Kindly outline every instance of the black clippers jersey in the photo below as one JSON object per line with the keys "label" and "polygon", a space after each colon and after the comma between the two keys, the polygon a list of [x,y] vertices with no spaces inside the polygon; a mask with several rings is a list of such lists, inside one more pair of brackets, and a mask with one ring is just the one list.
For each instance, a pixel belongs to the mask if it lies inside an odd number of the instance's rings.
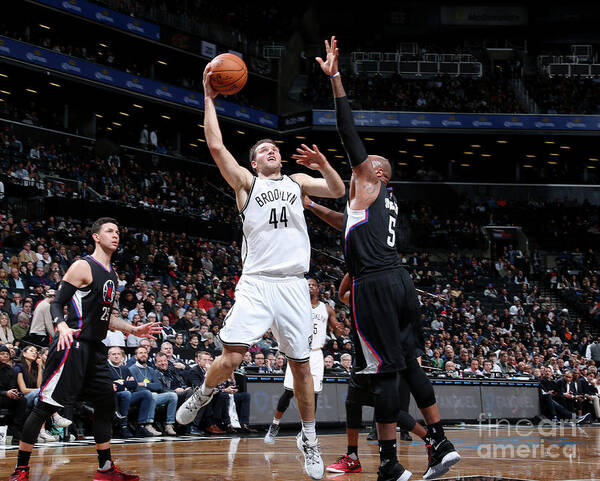
{"label": "black clippers jersey", "polygon": [[68,305],[68,310],[66,322],[73,329],[81,329],[80,333],[75,336],[81,340],[100,341],[106,337],[112,307],[114,300],[118,278],[112,266],[109,271],[100,263],[91,256],[87,256],[83,258],[90,265],[92,273],[92,284],[77,290]]}
{"label": "black clippers jersey", "polygon": [[344,250],[347,268],[352,277],[359,277],[369,273],[396,268],[401,266],[400,258],[395,246],[396,240],[395,226],[398,214],[398,207],[393,195],[392,188],[386,189],[385,184],[381,182],[378,196],[368,208],[363,210],[353,210],[347,205],[344,214]]}

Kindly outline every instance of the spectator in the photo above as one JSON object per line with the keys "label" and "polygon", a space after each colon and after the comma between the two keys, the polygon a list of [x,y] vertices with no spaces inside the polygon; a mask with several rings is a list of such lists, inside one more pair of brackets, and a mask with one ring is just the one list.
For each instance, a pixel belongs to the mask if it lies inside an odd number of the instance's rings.
{"label": "spectator", "polygon": [[6,312],[0,312],[0,345],[8,344],[12,344],[15,340],[13,332],[10,325],[10,318]]}
{"label": "spectator", "polygon": [[350,375],[351,374],[352,362],[352,357],[350,354],[346,353],[341,355],[340,362],[341,367],[345,370],[344,374],[346,375]]}
{"label": "spectator", "polygon": [[[125,334],[121,331],[115,330],[110,328],[110,325],[106,336],[102,342],[108,347],[126,347],[126,341]],[[119,310],[116,308],[112,308],[112,316],[119,317]]]}
{"label": "spectator", "polygon": [[29,262],[35,263],[39,260],[33,251],[32,252],[31,246],[32,248],[31,242],[25,242],[23,249],[19,252],[18,257],[20,264],[26,264]]}
{"label": "spectator", "polygon": [[54,299],[55,293],[55,289],[48,289],[45,293],[45,298],[36,305],[33,315],[30,331],[30,336],[31,342],[39,345],[46,346],[49,344],[48,339],[54,335],[54,326],[51,314],[50,313],[50,304]]}
{"label": "spectator", "polygon": [[173,346],[170,342],[163,342],[161,345],[160,351],[166,355],[169,365],[170,366],[182,371],[188,369],[188,366],[180,361],[180,360],[174,357],[174,353]]}
{"label": "spectator", "polygon": [[122,438],[130,438],[134,436],[129,429],[128,424],[128,420],[129,410],[131,406],[139,405],[137,421],[135,431],[136,437],[148,437],[161,435],[152,425],[153,414],[155,409],[152,393],[146,389],[137,389],[138,386],[130,371],[124,363],[124,351],[119,347],[110,347],[108,351],[108,362],[115,392],[118,415],[117,417],[120,421],[120,434]]}
{"label": "spectator", "polygon": [[[158,352],[155,357],[155,364],[157,369],[158,379],[162,386],[162,393],[175,393],[178,399],[177,404],[179,406],[189,398],[193,392],[191,388],[187,386],[178,369],[171,365],[169,363],[167,356],[164,352]],[[164,433],[170,435],[177,435],[172,425],[167,424]]]}
{"label": "spectator", "polygon": [[[29,283],[26,278],[22,276],[20,271],[15,267],[11,267],[11,276],[9,280],[9,289],[13,290],[16,289],[21,290],[25,290],[29,288]],[[20,294],[19,297],[20,299]]]}
{"label": "spectator", "polygon": [[470,363],[470,366],[466,368],[462,373],[475,375],[478,376],[483,376],[482,372],[479,368],[479,361],[476,359],[472,359]]}
{"label": "spectator", "polygon": [[[136,349],[135,353],[136,363],[130,368],[130,372],[137,384],[139,389],[146,389],[151,392],[156,407],[166,405],[167,409],[165,433],[169,433],[174,432],[173,426],[175,422],[175,415],[177,408],[177,395],[173,392],[163,392],[163,386],[159,380],[157,370],[147,365],[148,356],[148,352],[146,348],[141,346]],[[150,413],[151,418],[145,428],[155,436],[161,434],[158,431],[149,429],[154,420],[154,413]]]}
{"label": "spectator", "polygon": [[18,445],[21,438],[21,430],[26,412],[27,401],[24,397],[20,396],[17,384],[17,374],[11,364],[11,358],[10,351],[6,345],[0,345],[0,408],[10,410],[10,414],[8,417],[9,425],[9,429],[12,435],[12,445]]}
{"label": "spectator", "polygon": [[16,344],[23,340],[28,335],[29,329],[30,321],[29,317],[26,312],[20,312],[17,316],[17,324],[12,326],[12,330]]}
{"label": "spectator", "polygon": [[217,387],[219,391],[215,396],[213,402],[215,405],[214,409],[217,421],[224,427],[226,432],[235,432],[230,420],[229,409],[230,403],[233,402],[238,414],[240,426],[240,432],[248,434],[252,434],[258,431],[249,427],[250,399],[250,393],[246,392],[240,392],[237,388],[233,373],[230,378],[226,380]]}
{"label": "spectator", "polygon": [[[202,434],[201,428],[208,434],[222,434],[226,432],[218,427],[215,420],[213,412],[212,403],[201,408],[193,422],[190,433],[193,434]],[[188,380],[191,386],[195,388],[201,387],[204,381],[206,373],[213,359],[209,353],[204,351],[197,351],[195,357],[196,365],[190,371],[188,375]]]}

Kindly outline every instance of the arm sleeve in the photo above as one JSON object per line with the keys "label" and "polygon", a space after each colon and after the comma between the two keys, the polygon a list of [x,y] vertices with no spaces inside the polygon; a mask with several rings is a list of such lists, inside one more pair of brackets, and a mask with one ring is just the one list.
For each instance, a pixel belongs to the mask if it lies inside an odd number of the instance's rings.
{"label": "arm sleeve", "polygon": [[367,153],[363,143],[358,134],[355,127],[351,108],[347,96],[335,98],[336,115],[337,129],[352,166],[356,167],[367,159]]}
{"label": "arm sleeve", "polygon": [[65,281],[62,281],[60,286],[56,295],[50,306],[50,313],[52,317],[54,323],[57,324],[64,320],[64,314],[63,309],[65,305],[69,302],[77,290],[75,286]]}

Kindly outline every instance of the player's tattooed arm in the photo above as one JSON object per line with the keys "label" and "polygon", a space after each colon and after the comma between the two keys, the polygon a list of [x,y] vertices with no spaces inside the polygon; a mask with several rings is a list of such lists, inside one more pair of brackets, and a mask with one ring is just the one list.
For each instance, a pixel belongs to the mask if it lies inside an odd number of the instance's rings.
{"label": "player's tattooed arm", "polygon": [[334,211],[330,209],[312,201],[309,196],[303,195],[303,205],[305,209],[310,210],[318,217],[325,222],[338,231],[342,231],[343,225],[343,214],[339,212]]}

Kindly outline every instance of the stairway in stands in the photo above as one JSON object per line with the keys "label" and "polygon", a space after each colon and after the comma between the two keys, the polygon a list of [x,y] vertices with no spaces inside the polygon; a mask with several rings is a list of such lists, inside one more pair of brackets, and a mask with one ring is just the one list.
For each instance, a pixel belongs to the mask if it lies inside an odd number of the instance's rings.
{"label": "stairway in stands", "polygon": [[[569,310],[569,317],[572,321],[576,315],[573,311],[573,309],[566,303],[552,290],[546,286],[545,287],[542,283],[538,283],[539,290],[543,298],[550,298],[552,304],[560,310],[565,308]],[[600,330],[591,325],[591,324],[588,320],[584,319],[586,331],[590,332],[595,339],[600,335]]]}

